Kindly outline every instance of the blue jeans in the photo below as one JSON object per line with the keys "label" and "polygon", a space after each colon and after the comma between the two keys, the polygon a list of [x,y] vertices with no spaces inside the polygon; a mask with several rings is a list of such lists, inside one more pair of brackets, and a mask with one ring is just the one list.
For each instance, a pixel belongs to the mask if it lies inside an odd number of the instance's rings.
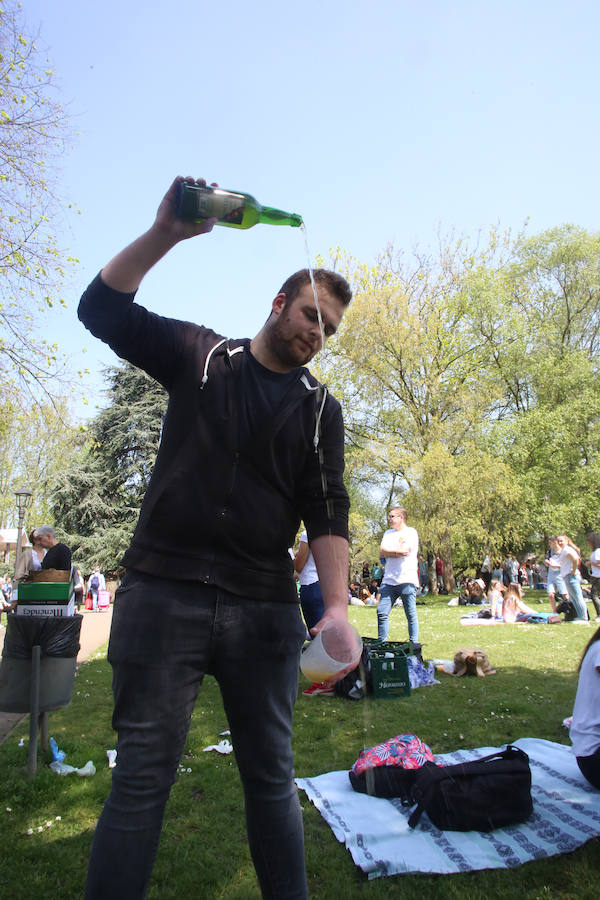
{"label": "blue jeans", "polygon": [[380,601],[377,607],[378,629],[378,639],[386,641],[389,633],[389,617],[393,603],[400,597],[402,601],[408,623],[409,641],[418,642],[418,622],[416,604],[416,593],[417,589],[414,584],[403,583],[398,585],[382,584],[380,591]]}
{"label": "blue jeans", "polygon": [[563,577],[566,585],[571,602],[575,608],[577,614],[577,618],[587,620],[587,610],[583,598],[579,576],[572,574]]}
{"label": "blue jeans", "polygon": [[306,626],[309,631],[324,616],[324,602],[319,582],[318,581],[311,584],[300,586],[300,602]]}
{"label": "blue jeans", "polygon": [[186,741],[193,708],[204,674],[213,674],[219,683],[244,792],[249,843],[263,898],[307,898],[302,817],[293,775],[292,712],[297,695],[299,656],[305,633],[297,604],[264,602],[237,596],[210,585],[164,580],[129,570],[115,596],[108,658],[113,668],[114,726],[118,733],[117,762],[112,778],[112,789],[101,814],[93,840],[85,896],[87,900],[136,900],[145,897],[159,841],[164,811]]}

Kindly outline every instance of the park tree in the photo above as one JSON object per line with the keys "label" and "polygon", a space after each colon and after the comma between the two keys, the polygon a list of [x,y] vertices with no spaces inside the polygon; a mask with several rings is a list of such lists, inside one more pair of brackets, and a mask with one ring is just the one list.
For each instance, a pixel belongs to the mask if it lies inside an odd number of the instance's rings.
{"label": "park tree", "polygon": [[0,526],[13,527],[18,523],[13,490],[17,487],[24,487],[32,491],[32,501],[28,511],[26,527],[31,527],[52,521],[51,495],[57,475],[77,452],[82,438],[81,430],[70,424],[70,410],[65,398],[55,398],[53,403],[33,403],[25,407],[16,402],[12,391],[0,387]]}
{"label": "park tree", "polygon": [[41,324],[49,310],[64,305],[61,289],[67,269],[73,262],[58,244],[57,227],[64,222],[64,207],[57,188],[60,164],[70,138],[68,115],[59,94],[53,70],[35,35],[28,30],[20,4],[7,0],[0,5],[0,216],[2,223],[0,234],[0,373],[4,383],[13,382],[21,391],[46,398],[56,396],[57,377],[67,375],[57,347],[44,339]]}
{"label": "park tree", "polygon": [[107,572],[115,572],[131,539],[145,492],[149,483],[158,447],[167,400],[166,392],[158,383],[144,372],[128,363],[122,363],[107,370],[109,404],[89,423],[87,442],[75,460],[62,472],[57,480],[53,496],[53,510],[55,521],[60,522],[76,560],[87,572],[97,563]]}
{"label": "park tree", "polygon": [[343,404],[346,425],[351,493],[378,498],[382,516],[362,520],[365,544],[385,527],[385,507],[396,501],[406,506],[421,535],[425,551],[441,552],[451,581],[454,558],[461,568],[478,563],[485,556],[541,547],[548,532],[560,529],[576,535],[588,528],[597,529],[600,508],[599,467],[600,392],[598,375],[599,263],[600,237],[568,225],[533,236],[504,234],[494,229],[475,247],[460,239],[440,239],[436,254],[415,253],[410,259],[388,247],[371,267],[336,251],[334,263],[353,284],[355,296],[336,338],[320,360],[321,372]]}
{"label": "park tree", "polygon": [[600,506],[599,470],[600,438],[599,324],[600,318],[600,236],[567,224],[527,238],[521,234],[515,242],[510,262],[499,272],[479,272],[466,289],[476,298],[494,296],[494,303],[472,303],[478,327],[486,343],[489,357],[502,387],[502,403],[488,430],[488,444],[502,451],[504,459],[519,480],[522,498],[521,509],[532,539],[544,541],[548,534],[561,529],[574,536],[598,527]]}
{"label": "park tree", "polygon": [[[498,380],[489,368],[484,337],[474,329],[469,295],[464,289],[467,278],[478,266],[490,266],[497,256],[498,244],[477,250],[458,238],[441,240],[435,256],[417,252],[409,259],[388,248],[371,268],[345,256],[340,266],[354,286],[354,300],[345,316],[337,338],[322,362],[323,372],[342,401],[356,477],[378,492],[382,508],[395,501],[407,506],[412,520],[428,521],[424,549],[443,553],[448,579],[452,582],[452,529],[448,525],[446,500],[430,477],[438,466],[427,467],[426,461],[443,458],[454,465],[454,459],[475,446],[474,436],[480,433],[482,422],[499,400]],[[460,484],[461,502],[475,501],[468,482]],[[385,528],[385,508],[381,524]]]}

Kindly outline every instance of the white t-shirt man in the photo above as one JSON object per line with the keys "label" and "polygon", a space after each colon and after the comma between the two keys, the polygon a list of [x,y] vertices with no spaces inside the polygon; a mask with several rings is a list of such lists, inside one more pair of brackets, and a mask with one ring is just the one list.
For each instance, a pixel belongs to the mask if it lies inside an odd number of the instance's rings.
{"label": "white t-shirt man", "polygon": [[415,528],[405,525],[401,530],[389,529],[385,531],[381,543],[381,551],[384,556],[386,549],[390,551],[408,550],[408,554],[398,557],[386,557],[385,573],[382,583],[391,585],[408,584],[419,586],[418,567],[418,553],[419,543],[418,534]]}
{"label": "white t-shirt man", "polygon": [[591,570],[590,573],[592,577],[600,578],[600,548],[593,550],[590,556],[590,566]]}

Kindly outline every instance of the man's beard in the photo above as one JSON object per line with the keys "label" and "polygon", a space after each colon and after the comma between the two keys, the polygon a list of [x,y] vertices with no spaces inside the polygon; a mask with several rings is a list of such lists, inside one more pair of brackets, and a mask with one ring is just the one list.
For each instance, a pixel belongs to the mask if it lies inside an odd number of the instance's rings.
{"label": "man's beard", "polygon": [[294,334],[291,338],[285,335],[285,324],[279,317],[269,330],[268,335],[269,344],[271,351],[279,360],[283,365],[295,368],[305,365],[313,358],[316,352],[311,348],[304,351],[296,343],[298,336]]}

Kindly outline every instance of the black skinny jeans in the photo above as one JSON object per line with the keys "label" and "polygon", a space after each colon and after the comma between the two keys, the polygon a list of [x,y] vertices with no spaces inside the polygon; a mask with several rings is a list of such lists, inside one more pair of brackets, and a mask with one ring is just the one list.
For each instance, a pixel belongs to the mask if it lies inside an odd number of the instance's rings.
{"label": "black skinny jeans", "polygon": [[306,633],[297,604],[263,602],[239,597],[211,586],[160,579],[129,571],[116,595],[108,657],[113,667],[114,712],[112,725],[118,733],[117,764],[113,772],[112,789],[100,817],[93,841],[85,897],[89,900],[141,900],[146,893],[158,845],[165,807],[185,745],[192,711],[205,672],[213,674],[219,682],[244,791],[249,844],[263,897],[272,900],[303,900],[307,896],[301,811],[293,776],[291,713],[297,696],[299,653]]}

